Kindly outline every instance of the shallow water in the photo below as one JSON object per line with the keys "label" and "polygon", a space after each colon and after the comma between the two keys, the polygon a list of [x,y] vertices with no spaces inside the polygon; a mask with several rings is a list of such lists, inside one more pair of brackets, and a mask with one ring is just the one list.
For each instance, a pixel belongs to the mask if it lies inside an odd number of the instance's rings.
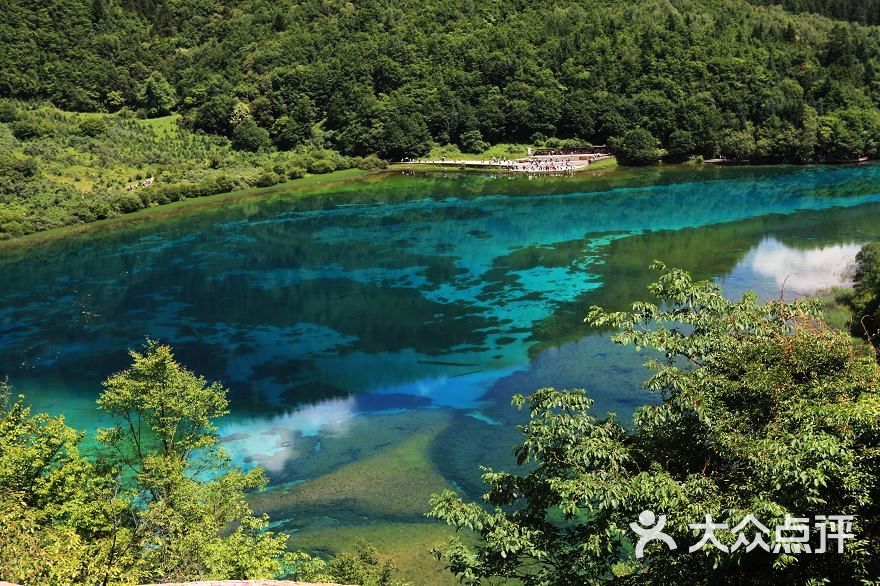
{"label": "shallow water", "polygon": [[653,258],[718,281],[731,296],[752,288],[764,297],[805,295],[846,281],[846,269],[861,244],[880,236],[880,165],[859,167],[697,169],[689,168],[611,173],[600,177],[515,179],[468,175],[370,177],[315,194],[233,199],[188,213],[3,252],[0,262],[0,368],[38,409],[65,414],[70,424],[87,430],[103,424],[93,405],[103,378],[126,365],[126,351],[148,336],[173,344],[182,363],[229,386],[233,412],[220,425],[225,444],[240,466],[264,465],[276,490],[261,504],[278,526],[293,530],[421,519],[425,495],[446,484],[475,497],[480,493],[478,464],[508,465],[520,415],[509,407],[510,395],[546,386],[589,388],[600,412],[617,411],[626,420],[634,407],[654,399],[640,387],[644,356],[609,343],[606,333],[589,331],[581,321],[591,303],[619,310],[647,294]]}

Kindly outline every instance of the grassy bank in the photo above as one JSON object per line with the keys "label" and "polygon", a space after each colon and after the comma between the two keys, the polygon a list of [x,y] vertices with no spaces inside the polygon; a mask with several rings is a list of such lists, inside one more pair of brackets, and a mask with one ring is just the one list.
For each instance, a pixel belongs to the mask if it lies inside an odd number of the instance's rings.
{"label": "grassy bank", "polygon": [[[29,246],[81,234],[86,234],[112,227],[117,227],[176,216],[234,201],[263,198],[278,195],[303,196],[342,186],[352,181],[362,179],[372,173],[359,169],[348,169],[320,175],[308,175],[302,178],[288,181],[264,188],[249,188],[190,199],[181,200],[162,205],[153,206],[129,213],[91,222],[62,226],[7,239],[0,239],[0,250],[12,250],[25,246]],[[377,178],[382,176],[378,173],[374,173]]]}
{"label": "grassy bank", "polygon": [[32,106],[5,101],[0,104],[0,241],[65,226],[91,223],[174,202],[212,195],[278,185],[295,179],[358,167],[364,169],[380,168],[385,165],[374,157],[347,157],[314,144],[291,151],[247,152],[233,149],[229,140],[223,137],[191,131],[174,115],[151,119],[136,119],[129,115],[64,112],[49,105]]}
{"label": "grassy bank", "polygon": [[[216,205],[227,198],[263,197],[277,193],[291,193],[334,186],[384,168],[385,164],[374,157],[345,157],[336,152],[312,146],[286,152],[247,152],[235,150],[227,138],[190,131],[176,114],[152,119],[138,119],[126,114],[84,113],[65,112],[49,105],[30,105],[0,100],[0,247],[30,244],[94,230],[119,222],[139,222],[145,219],[179,214],[203,205]],[[462,154],[456,146],[434,147],[434,156],[464,156],[478,160],[525,156],[531,144],[497,144],[477,153]],[[399,165],[393,165],[393,171],[458,171],[457,165]],[[579,174],[616,168],[615,160],[605,160]]]}
{"label": "grassy bank", "polygon": [[[181,204],[208,196],[235,197],[270,194],[276,189],[290,191],[327,185],[362,175],[366,171],[383,169],[386,164],[375,157],[348,157],[322,147],[321,141],[289,151],[248,152],[234,149],[228,138],[190,130],[177,114],[149,119],[134,118],[131,114],[81,113],[63,111],[47,104],[36,105],[0,100],[0,242],[33,242],[91,229],[123,217],[139,221],[151,214],[176,214],[193,204]],[[456,146],[435,147],[429,157],[465,157],[484,160],[525,156],[531,144],[498,144],[476,153],[462,154]],[[418,170],[450,170],[448,164],[435,167],[418,166]],[[613,161],[604,161],[590,170],[613,168]],[[397,165],[394,170],[414,170],[417,166]]]}

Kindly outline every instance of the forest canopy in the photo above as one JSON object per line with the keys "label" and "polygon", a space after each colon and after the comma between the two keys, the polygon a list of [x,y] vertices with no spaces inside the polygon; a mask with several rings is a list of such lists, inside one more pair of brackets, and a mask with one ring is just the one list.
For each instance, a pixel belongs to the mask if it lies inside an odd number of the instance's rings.
{"label": "forest canopy", "polygon": [[876,0],[752,0],[754,4],[765,5],[780,5],[793,12],[808,12],[825,15],[834,18],[875,25],[880,23],[880,1]]}
{"label": "forest canopy", "polygon": [[147,117],[178,111],[191,129],[228,136],[239,150],[292,149],[319,131],[331,147],[350,155],[376,154],[391,159],[424,154],[432,142],[462,144],[475,135],[490,143],[530,141],[541,137],[578,138],[599,145],[640,127],[651,134],[675,161],[694,154],[766,161],[846,160],[880,155],[880,28],[858,25],[876,18],[876,0],[783,2],[787,9],[822,13],[851,22],[738,0],[657,0],[541,3],[460,0],[418,1],[264,0],[42,0],[38,3],[10,0],[0,18],[0,96],[24,100],[50,100],[56,107],[78,111],[134,110]]}

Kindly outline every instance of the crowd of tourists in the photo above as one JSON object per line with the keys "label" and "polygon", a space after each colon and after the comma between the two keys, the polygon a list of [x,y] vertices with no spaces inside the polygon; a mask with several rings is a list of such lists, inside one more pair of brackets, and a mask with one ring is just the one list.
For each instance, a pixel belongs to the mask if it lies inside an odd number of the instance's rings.
{"label": "crowd of tourists", "polygon": [[419,164],[446,164],[476,167],[492,167],[502,171],[529,173],[562,173],[573,172],[594,162],[608,157],[608,155],[596,154],[591,157],[566,155],[552,156],[531,156],[519,159],[510,159],[499,157],[494,157],[488,160],[469,160],[449,159],[442,157],[438,160],[405,159],[401,162],[411,162]]}
{"label": "crowd of tourists", "polygon": [[498,166],[503,170],[518,172],[569,172],[573,171],[578,167],[572,159],[559,157],[544,157],[540,158],[531,158],[515,160],[496,158],[490,159],[490,164]]}

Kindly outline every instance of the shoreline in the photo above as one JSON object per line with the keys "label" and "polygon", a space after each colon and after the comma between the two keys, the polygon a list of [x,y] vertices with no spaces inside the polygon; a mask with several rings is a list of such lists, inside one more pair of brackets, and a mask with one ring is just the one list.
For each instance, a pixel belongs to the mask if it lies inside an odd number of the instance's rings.
{"label": "shoreline", "polygon": [[42,243],[88,233],[112,226],[122,226],[172,216],[193,209],[204,207],[210,207],[227,200],[239,201],[252,198],[260,198],[278,194],[289,193],[293,194],[304,189],[343,185],[352,181],[370,176],[379,176],[384,171],[365,171],[358,169],[346,169],[325,174],[308,176],[280,183],[267,187],[251,188],[186,199],[146,208],[125,214],[92,222],[60,226],[0,241],[0,254],[13,250],[25,244]]}
{"label": "shoreline", "polygon": [[405,161],[398,163],[393,163],[392,166],[407,165],[414,168],[450,167],[462,170],[471,169],[494,173],[501,175],[570,175],[592,169],[612,167],[617,167],[617,160],[613,155],[603,154],[596,155],[570,154],[558,155],[535,155],[510,159],[467,159],[459,158],[448,161],[444,159],[425,161],[420,159],[413,161]]}
{"label": "shoreline", "polygon": [[345,185],[357,180],[381,180],[388,175],[410,172],[428,175],[453,172],[460,173],[477,173],[515,177],[561,177],[584,176],[618,170],[616,160],[612,157],[576,172],[565,172],[532,174],[521,172],[493,173],[487,168],[466,168],[427,164],[395,163],[384,169],[369,171],[354,168],[290,180],[267,187],[252,188],[191,198],[146,208],[125,214],[92,222],[60,226],[15,237],[0,240],[0,255],[14,251],[27,244],[40,244],[78,235],[89,234],[108,227],[120,227],[172,216],[194,209],[213,206],[226,200],[238,201],[288,193],[294,195],[299,191]]}
{"label": "shoreline", "polygon": [[502,176],[567,176],[580,175],[592,172],[617,168],[620,166],[614,156],[607,156],[590,163],[580,163],[567,168],[554,168],[550,169],[534,168],[529,168],[518,159],[509,164],[502,162],[494,162],[490,160],[474,159],[459,159],[447,161],[412,161],[391,163],[387,170],[406,171],[447,172],[479,172]]}
{"label": "shoreline", "polygon": [[348,185],[357,181],[381,181],[394,174],[416,175],[479,174],[494,178],[534,180],[545,179],[585,179],[623,172],[656,171],[675,169],[722,167],[748,168],[765,167],[771,168],[788,167],[800,168],[861,166],[873,164],[874,161],[841,164],[815,163],[803,165],[722,165],[704,164],[694,161],[677,164],[661,164],[642,167],[625,167],[618,164],[615,157],[610,157],[593,164],[569,171],[531,173],[522,171],[507,171],[481,167],[466,167],[445,163],[394,163],[383,169],[368,171],[355,168],[290,180],[267,187],[252,188],[180,200],[139,210],[134,212],[92,222],[60,226],[12,238],[0,240],[0,261],[6,253],[13,253],[25,245],[45,243],[80,235],[90,234],[106,228],[121,227],[174,216],[203,208],[209,208],[228,201],[239,201],[284,195],[307,197],[320,194],[320,190]]}

